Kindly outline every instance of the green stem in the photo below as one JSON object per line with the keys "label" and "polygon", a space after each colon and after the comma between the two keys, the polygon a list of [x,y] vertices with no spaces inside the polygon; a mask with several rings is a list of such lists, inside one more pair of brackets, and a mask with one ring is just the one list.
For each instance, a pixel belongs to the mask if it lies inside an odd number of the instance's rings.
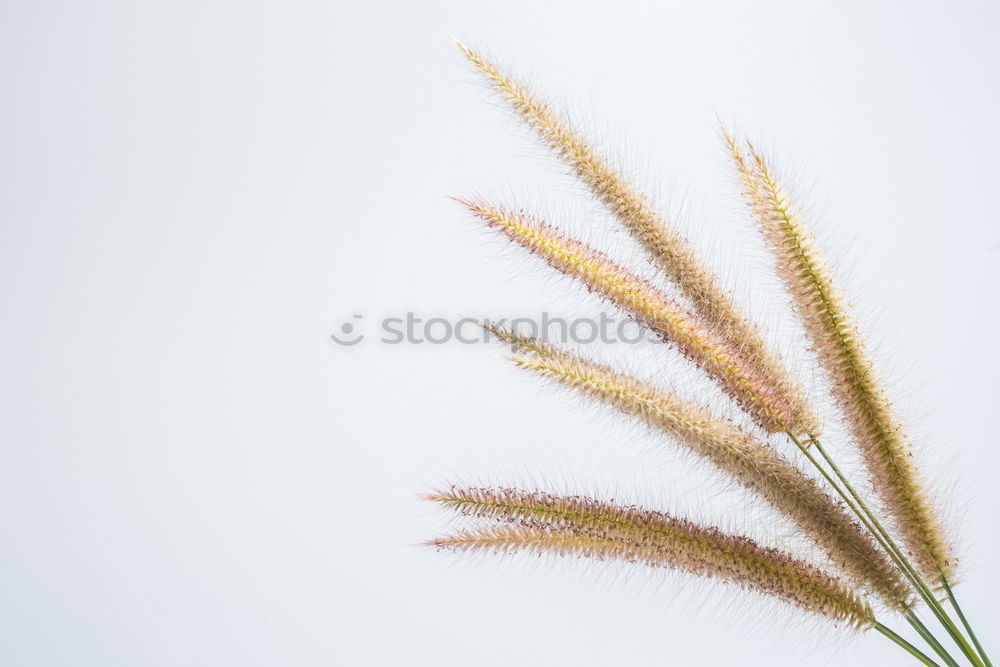
{"label": "green stem", "polygon": [[959,663],[952,658],[944,648],[919,619],[912,610],[908,610],[905,615],[908,621],[911,625],[946,663],[951,667],[960,667]]}
{"label": "green stem", "polygon": [[929,667],[940,667],[940,665],[889,628],[876,621],[874,625],[875,629],[901,647],[923,663]]}
{"label": "green stem", "polygon": [[959,604],[946,577],[942,574],[941,582],[951,604],[955,610],[960,620],[987,667],[993,667],[991,662],[968,621]]}
{"label": "green stem", "polygon": [[893,551],[906,572],[910,577],[921,595],[939,621],[969,660],[977,667],[987,667],[953,622],[927,585],[916,571],[885,529],[824,448],[819,440],[810,436],[813,443],[823,458],[874,526],[881,534],[885,542]]}
{"label": "green stem", "polygon": [[818,462],[804,445],[793,435],[789,434],[802,453],[822,475],[849,508],[857,517],[865,528],[869,531],[880,546],[886,551],[890,558],[904,573],[909,580],[909,575],[896,553],[884,540],[881,535],[847,494],[831,476],[824,466]]}
{"label": "green stem", "polygon": [[[786,433],[808,460],[822,475],[892,560],[897,565],[948,632],[956,642],[975,667],[985,667],[964,640],[924,582],[909,563],[883,527],[816,438],[810,436],[811,440],[840,480],[849,491],[849,496],[831,476],[826,467],[819,463],[806,446],[793,434],[786,431]],[[940,646],[931,634],[926,632],[935,643]]]}
{"label": "green stem", "polygon": [[[820,464],[805,445],[792,434],[788,433],[789,437],[797,446],[802,453],[822,475],[878,543],[886,552],[890,558],[903,572],[910,579],[910,575],[896,553],[884,540],[881,535],[868,520],[865,515],[855,504],[850,497],[830,474],[824,466]],[[915,627],[919,627],[919,633],[932,648],[942,656],[949,665],[954,664],[954,660],[919,620],[914,616],[910,623]],[[915,587],[918,585],[910,581]],[[918,624],[914,626],[914,621]]]}

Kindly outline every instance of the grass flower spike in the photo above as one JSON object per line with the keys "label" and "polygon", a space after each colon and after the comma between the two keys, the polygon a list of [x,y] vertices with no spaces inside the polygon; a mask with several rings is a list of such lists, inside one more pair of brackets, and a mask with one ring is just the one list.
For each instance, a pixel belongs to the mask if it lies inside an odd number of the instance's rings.
{"label": "grass flower spike", "polygon": [[816,249],[813,241],[763,156],[750,145],[748,160],[731,134],[726,132],[727,142],[744,186],[744,193],[762,232],[777,259],[777,266],[823,367],[830,378],[833,395],[845,415],[853,437],[859,445],[873,482],[922,574],[934,580],[953,574],[955,561],[950,545],[926,496],[902,429],[895,418],[890,404],[878,383],[872,363],[864,351],[858,330],[836,290],[825,264]]}
{"label": "grass flower spike", "polygon": [[466,57],[507,101],[518,115],[571,170],[596,198],[604,204],[639,244],[646,250],[657,269],[670,278],[698,314],[724,340],[755,368],[757,374],[778,391],[790,414],[786,419],[790,428],[801,433],[819,433],[818,420],[806,403],[800,388],[789,376],[776,356],[767,348],[755,326],[741,313],[727,293],[719,286],[717,277],[698,260],[685,238],[670,229],[655,207],[623,177],[576,132],[528,89],[469,47],[457,43]]}
{"label": "grass flower spike", "polygon": [[511,489],[455,489],[426,497],[467,516],[496,520],[501,526],[467,530],[431,541],[431,545],[458,551],[480,551],[501,552],[526,551],[579,556],[664,567],[735,583],[746,589],[773,596],[808,611],[859,629],[870,628],[875,620],[870,608],[847,586],[813,566],[779,550],[762,547],[749,538],[731,535],[659,512],[615,505],[581,497],[563,497]]}
{"label": "grass flower spike", "polygon": [[[786,552],[660,511],[572,496],[499,487],[455,488],[424,497],[460,515],[464,525],[456,532],[427,543],[449,551],[550,554],[643,564],[717,579],[788,602],[793,607],[857,629],[874,629],[926,667],[993,667],[950,585],[957,561],[935,508],[923,490],[920,471],[852,320],[811,237],[761,152],[722,129],[747,203],[769,247],[814,351],[815,375],[826,375],[847,428],[862,453],[872,486],[882,503],[870,503],[824,446],[814,405],[714,274],[700,262],[686,239],[670,227],[650,200],[632,186],[588,141],[524,86],[472,49],[460,44],[461,51],[519,117],[632,236],[667,283],[661,288],[631,268],[518,209],[458,200],[480,220],[669,343],[732,399],[710,410],[582,354],[503,328],[485,324],[487,332],[510,348],[513,364],[641,423],[700,458],[775,511],[767,516],[781,532],[790,529],[812,544]],[[781,433],[813,469],[809,475],[774,447]],[[914,635],[908,639],[881,621],[906,621]]]}
{"label": "grass flower spike", "polygon": [[666,342],[674,344],[683,354],[708,373],[763,428],[769,432],[797,431],[804,426],[793,421],[798,415],[796,409],[786,401],[786,395],[771,384],[727,342],[704,325],[699,318],[668,298],[646,281],[614,263],[601,253],[578,241],[565,237],[550,226],[533,220],[524,214],[513,214],[502,209],[462,201],[474,214],[518,244],[547,261],[555,269],[580,281],[590,291],[600,295],[655,333]]}
{"label": "grass flower spike", "polygon": [[908,608],[911,595],[905,583],[872,541],[833,498],[772,448],[733,426],[715,418],[687,402],[626,375],[568,352],[510,332],[494,329],[502,340],[525,352],[524,356],[514,357],[513,362],[520,367],[577,390],[618,410],[681,442],[697,455],[707,460],[742,486],[752,491],[785,516],[825,552],[834,563],[852,580],[877,592],[888,605],[903,609]]}

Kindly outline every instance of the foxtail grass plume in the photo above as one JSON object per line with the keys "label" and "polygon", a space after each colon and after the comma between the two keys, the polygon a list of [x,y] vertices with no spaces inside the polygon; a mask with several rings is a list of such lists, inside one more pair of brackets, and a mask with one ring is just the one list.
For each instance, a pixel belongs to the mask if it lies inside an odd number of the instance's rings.
{"label": "foxtail grass plume", "polygon": [[667,568],[735,583],[743,588],[781,599],[802,609],[858,629],[868,629],[875,621],[870,607],[844,583],[812,565],[779,550],[761,546],[749,538],[727,534],[713,527],[705,527],[664,513],[632,507],[624,507],[579,496],[565,497],[513,489],[473,488],[430,494],[426,498],[467,516],[494,520],[501,525],[463,531],[428,542],[435,546],[456,551],[485,551],[502,553],[522,551],[615,560]]}
{"label": "foxtail grass plume", "polygon": [[674,345],[689,359],[709,374],[761,427],[769,432],[798,431],[805,425],[793,421],[800,416],[794,405],[787,402],[787,395],[758,373],[757,368],[743,359],[739,351],[707,327],[701,320],[638,276],[616,264],[598,251],[576,240],[566,237],[547,224],[536,221],[522,213],[512,213],[499,208],[459,200],[483,221],[532,253],[544,259],[555,269],[580,281],[588,290],[601,296],[655,333],[663,340]]}
{"label": "foxtail grass plume", "polygon": [[[682,445],[775,509],[780,517],[825,553],[831,574],[791,554],[763,548],[752,541],[662,513],[583,498],[499,488],[453,489],[428,498],[467,517],[474,525],[431,543],[451,550],[550,553],[643,563],[719,578],[790,602],[798,607],[859,628],[874,628],[925,666],[936,667],[939,663],[873,616],[866,600],[881,601],[887,612],[908,623],[945,666],[960,667],[950,652],[957,648],[972,667],[990,667],[990,661],[948,583],[955,569],[955,556],[918,478],[908,443],[876,378],[857,331],[811,238],[761,153],[725,132],[747,202],[777,260],[778,267],[855,441],[859,442],[872,482],[896,528],[904,550],[819,439],[819,422],[807,398],[710,270],[701,264],[686,240],[666,224],[652,203],[615,170],[590,144],[530,91],[476,52],[460,44],[463,53],[520,117],[627,230],[671,284],[669,295],[594,249],[519,211],[462,201],[478,218],[598,295],[678,349],[733,400],[719,417],[634,377],[538,339],[495,327],[486,328],[511,348],[515,365],[573,390],[642,423]],[[824,482],[807,475],[755,434],[785,431]],[[917,604],[923,603],[954,645],[945,646],[921,620]],[[738,406],[759,427],[746,431],[734,425]],[[938,595],[944,593],[962,625],[960,629]]]}
{"label": "foxtail grass plume", "polygon": [[459,49],[522,119],[616,218],[649,255],[654,266],[670,278],[699,315],[734,349],[756,369],[756,373],[780,394],[789,428],[798,434],[819,432],[819,421],[809,407],[800,388],[787,373],[777,356],[768,349],[756,328],[738,309],[729,295],[719,285],[718,278],[698,260],[685,238],[670,229],[653,204],[612,167],[609,161],[594,150],[587,141],[527,88],[471,48],[458,42]]}
{"label": "foxtail grass plume", "polygon": [[778,270],[788,289],[814,349],[830,380],[833,396],[844,414],[852,435],[862,452],[872,483],[895,522],[900,535],[922,574],[936,582],[942,575],[949,577],[954,574],[955,560],[948,540],[925,492],[903,431],[877,379],[873,364],[864,350],[858,329],[834,285],[829,271],[814,242],[764,157],[749,143],[745,155],[735,137],[724,129],[729,149],[743,185],[745,199],[776,259]]}
{"label": "foxtail grass plume", "polygon": [[909,608],[912,596],[906,584],[872,540],[833,498],[771,447],[729,424],[713,417],[700,408],[629,376],[559,348],[492,326],[491,331],[524,355],[511,358],[517,366],[572,388],[641,421],[680,442],[761,498],[789,519],[806,535],[852,580],[875,591],[889,605],[898,609]]}

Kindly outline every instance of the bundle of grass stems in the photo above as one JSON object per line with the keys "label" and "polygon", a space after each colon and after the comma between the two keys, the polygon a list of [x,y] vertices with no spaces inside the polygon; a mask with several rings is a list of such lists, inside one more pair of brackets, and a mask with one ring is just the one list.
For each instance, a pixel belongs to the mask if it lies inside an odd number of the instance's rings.
{"label": "bundle of grass stems", "polygon": [[[859,450],[873,494],[859,492],[822,442],[821,422],[804,391],[711,270],[701,263],[687,240],[587,140],[525,86],[471,48],[459,43],[462,53],[496,93],[628,232],[670,289],[663,290],[598,251],[525,212],[478,201],[458,200],[475,218],[579,283],[678,351],[718,386],[755,426],[751,429],[567,348],[509,330],[487,325],[490,337],[506,345],[518,367],[636,419],[726,475],[776,511],[828,557],[825,566],[717,528],[654,510],[535,490],[454,486],[424,497],[466,519],[470,526],[427,543],[452,551],[529,552],[627,562],[721,580],[785,602],[802,611],[861,632],[876,630],[925,665],[993,667],[952,591],[957,559],[910,451],[908,441],[880,384],[856,327],[807,228],[762,151],[723,127],[722,133],[749,214],[765,241],[853,443]],[[786,437],[799,461],[790,460],[773,446],[770,436]],[[912,643],[886,625],[906,621],[921,640]],[[809,465],[816,473],[806,476],[798,465]]]}

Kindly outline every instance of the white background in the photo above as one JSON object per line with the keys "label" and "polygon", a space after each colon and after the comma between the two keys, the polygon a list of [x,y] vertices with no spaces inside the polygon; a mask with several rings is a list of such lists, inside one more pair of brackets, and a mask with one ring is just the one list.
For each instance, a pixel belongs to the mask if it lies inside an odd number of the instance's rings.
{"label": "white background", "polygon": [[[725,587],[609,564],[456,556],[415,546],[449,528],[413,494],[451,483],[511,483],[640,500],[794,548],[794,536],[671,445],[507,367],[500,349],[483,346],[379,344],[379,319],[412,311],[424,317],[594,314],[602,307],[469,220],[446,195],[484,195],[538,212],[637,265],[642,261],[618,229],[485,92],[453,47],[449,33],[489,51],[573,116],[658,201],[789,351],[802,345],[762,249],[740,207],[717,132],[717,114],[766,146],[810,212],[915,440],[932,490],[960,541],[963,599],[988,644],[1000,652],[997,511],[998,288],[1000,247],[996,189],[1000,179],[1000,13],[994,3],[442,2],[7,2],[0,5],[0,661],[8,665],[692,665],[909,664],[906,655],[873,633],[858,637]],[[710,393],[666,352],[636,348],[622,352],[629,365],[683,392]],[[327,336],[353,322],[367,338],[355,347],[338,347]],[[790,364],[823,396],[807,357],[790,353]],[[853,452],[831,425],[831,445],[845,458]]]}

